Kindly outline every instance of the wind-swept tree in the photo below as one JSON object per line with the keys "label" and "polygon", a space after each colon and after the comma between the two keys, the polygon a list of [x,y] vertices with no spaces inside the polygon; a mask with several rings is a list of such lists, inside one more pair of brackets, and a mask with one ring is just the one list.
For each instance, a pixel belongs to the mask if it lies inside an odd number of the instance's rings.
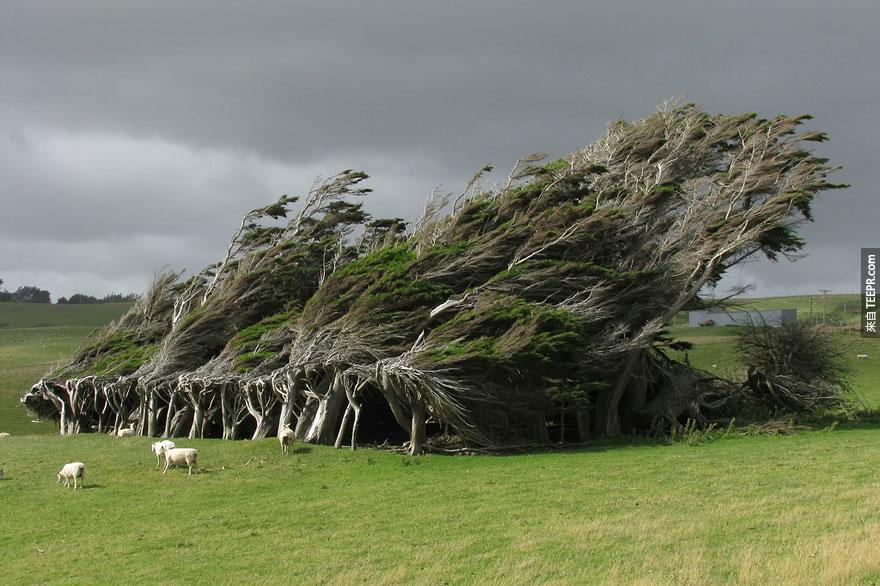
{"label": "wind-swept tree", "polygon": [[[510,447],[646,429],[656,417],[674,419],[706,402],[722,402],[724,387],[670,358],[666,327],[680,310],[707,305],[698,294],[731,267],[755,255],[792,257],[803,245],[797,226],[810,218],[815,194],[840,187],[827,178],[836,169],[806,147],[826,137],[801,128],[807,116],[711,115],[692,104],[668,104],[641,121],[612,123],[602,139],[562,160],[547,162],[539,154],[519,160],[501,186],[484,187],[485,166],[458,196],[432,196],[410,231],[402,220],[370,220],[360,207],[364,175],[350,170],[315,184],[292,219],[283,224],[296,200],[287,196],[245,215],[222,260],[187,281],[163,284],[164,312],[150,353],[119,352],[144,317],[126,317],[130,325],[109,330],[100,344],[79,355],[71,365],[38,384],[27,398],[41,413],[73,398],[53,392],[75,377],[99,375],[94,388],[135,389],[137,408],[129,413],[126,401],[112,403],[144,433],[261,437],[290,423],[305,441],[357,445],[365,421],[379,416],[407,434],[409,453],[421,453],[432,434],[449,431],[471,446]],[[65,407],[65,412],[88,413],[89,409]],[[79,426],[93,424],[89,414]]]}

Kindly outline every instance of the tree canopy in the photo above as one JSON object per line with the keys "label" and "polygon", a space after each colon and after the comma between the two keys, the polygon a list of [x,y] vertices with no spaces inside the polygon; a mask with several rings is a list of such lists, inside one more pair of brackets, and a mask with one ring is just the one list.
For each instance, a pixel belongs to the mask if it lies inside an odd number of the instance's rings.
{"label": "tree canopy", "polygon": [[382,438],[403,432],[411,453],[421,453],[430,437],[451,437],[470,446],[509,447],[647,429],[659,418],[677,418],[686,407],[724,393],[716,382],[671,359],[665,328],[679,311],[708,304],[698,293],[736,264],[755,255],[792,257],[803,247],[798,225],[812,219],[811,206],[817,193],[843,187],[828,180],[835,167],[806,147],[827,137],[802,127],[809,116],[713,115],[692,104],[667,104],[645,120],[612,122],[602,139],[556,162],[536,155],[520,159],[500,185],[484,186],[485,166],[459,195],[431,196],[420,219],[409,226],[399,218],[373,219],[361,208],[367,175],[349,169],[318,183],[301,199],[287,196],[245,215],[221,260],[188,279],[165,274],[130,312],[67,365],[38,382],[23,401],[37,412],[59,413],[64,432],[134,423],[142,434],[259,437],[289,424],[306,441],[356,445],[360,433]]}

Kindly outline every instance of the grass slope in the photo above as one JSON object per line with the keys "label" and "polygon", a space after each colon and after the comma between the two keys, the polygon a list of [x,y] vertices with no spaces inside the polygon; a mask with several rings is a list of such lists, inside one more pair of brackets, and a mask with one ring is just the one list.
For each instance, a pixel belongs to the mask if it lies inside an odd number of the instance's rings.
{"label": "grass slope", "polygon": [[68,359],[76,348],[91,332],[122,315],[131,304],[64,305],[0,303],[0,431],[17,434],[52,433],[56,430],[51,423],[32,423],[20,404],[19,399],[23,393],[55,364]]}
{"label": "grass slope", "polygon": [[[276,442],[180,441],[198,448],[204,473],[187,478],[185,469],[174,469],[163,477],[149,451],[149,438],[118,439],[100,435],[0,439],[0,457],[9,479],[0,482],[0,546],[4,584],[63,583],[231,583],[259,581],[271,583],[457,584],[612,583],[674,584],[870,584],[880,580],[880,434],[875,430],[839,430],[773,437],[759,436],[721,438],[705,443],[600,445],[586,450],[505,457],[407,457],[373,450],[347,451],[318,446],[298,447],[293,455],[281,456]],[[79,458],[87,463],[86,489],[75,493],[56,485],[54,475],[63,463]]]}
{"label": "grass slope", "polygon": [[80,327],[97,328],[121,316],[133,304],[129,303],[116,303],[81,305],[75,304],[71,305],[14,303],[1,302],[0,307],[0,329],[23,328],[39,328]]}

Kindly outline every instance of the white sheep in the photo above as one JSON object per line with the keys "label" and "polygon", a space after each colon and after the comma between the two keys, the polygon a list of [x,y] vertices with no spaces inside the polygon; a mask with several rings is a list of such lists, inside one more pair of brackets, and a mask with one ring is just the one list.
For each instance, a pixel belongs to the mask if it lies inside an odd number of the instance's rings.
{"label": "white sheep", "polygon": [[77,490],[77,478],[81,479],[84,486],[84,479],[85,465],[81,462],[73,462],[64,465],[61,470],[57,474],[59,484],[63,478],[65,487],[70,487],[70,481],[73,480],[74,490]]}
{"label": "white sheep", "polygon": [[157,459],[157,467],[161,466],[160,465],[160,460],[165,449],[171,449],[176,447],[174,442],[170,440],[162,440],[164,441],[155,442],[151,444],[151,448],[152,452],[156,455]]}
{"label": "white sheep", "polygon": [[188,467],[188,475],[192,474],[193,468],[197,468],[197,450],[192,448],[165,448],[163,450],[165,461],[165,466],[162,474],[165,474],[171,465],[181,465],[185,463]]}
{"label": "white sheep", "polygon": [[295,434],[293,430],[286,426],[284,426],[282,430],[279,432],[278,437],[280,444],[281,444],[282,454],[286,454],[293,443],[295,438]]}
{"label": "white sheep", "polygon": [[864,359],[868,358],[868,355],[866,354],[857,354],[857,359]]}
{"label": "white sheep", "polygon": [[7,432],[0,432],[0,439],[5,438],[7,438],[11,436],[11,434]]}
{"label": "white sheep", "polygon": [[119,429],[117,432],[117,437],[131,437],[135,436],[135,432],[134,429],[130,428],[122,428],[124,429]]}

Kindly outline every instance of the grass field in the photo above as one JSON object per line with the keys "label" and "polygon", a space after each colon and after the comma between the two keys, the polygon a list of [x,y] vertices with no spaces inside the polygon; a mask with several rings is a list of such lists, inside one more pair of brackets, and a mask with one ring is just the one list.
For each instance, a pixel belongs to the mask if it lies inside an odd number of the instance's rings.
{"label": "grass field", "polygon": [[1,302],[0,307],[0,330],[24,328],[49,328],[82,327],[93,329],[101,326],[119,317],[130,307],[132,303],[115,303],[84,305],[72,305],[13,303]]}
{"label": "grass field", "polygon": [[[835,338],[844,355],[854,391],[858,394],[868,407],[880,409],[880,339],[866,339],[857,335],[857,315],[851,315],[847,324],[828,326],[828,330]],[[687,353],[691,363],[696,367],[740,380],[744,379],[744,369],[737,358],[734,343],[735,336],[741,328],[737,326],[694,328],[683,325],[688,322],[680,317],[670,332],[675,339],[691,342],[695,347]],[[755,309],[769,309],[798,308],[799,319],[806,318],[802,306],[809,303],[809,296],[747,300],[743,306]],[[848,308],[858,307],[858,295],[836,295],[828,297],[826,319],[831,323],[831,308],[838,313],[838,319],[842,319],[844,303]],[[860,353],[868,356],[863,359],[856,358]],[[814,320],[821,320],[821,312],[818,318],[814,315]]]}
{"label": "grass field", "polygon": [[[298,444],[293,454],[282,456],[276,441],[181,440],[177,444],[198,447],[202,473],[191,477],[176,468],[163,477],[149,451],[149,438],[114,438],[94,434],[66,437],[20,434],[49,431],[23,417],[22,430],[0,441],[0,464],[8,478],[0,483],[0,584],[95,583],[228,583],[505,584],[880,584],[880,428],[845,424],[784,436],[717,434],[696,443],[651,441],[596,442],[576,450],[500,457],[404,456],[377,450],[350,451]],[[50,364],[68,352],[92,325],[0,329],[0,405],[10,405]],[[736,368],[729,329],[684,330],[698,346],[689,355],[701,367]],[[851,352],[857,386],[879,406],[877,346],[856,338]],[[86,488],[74,494],[55,483],[55,474],[63,463],[77,459],[87,463]],[[0,409],[0,430],[15,430],[19,419]],[[855,360],[856,350],[865,348],[869,360]]]}
{"label": "grass field", "polygon": [[0,303],[0,431],[18,434],[52,433],[55,427],[48,423],[33,423],[21,407],[19,399],[23,393],[55,364],[69,358],[74,350],[91,332],[122,315],[131,304],[63,305],[7,303]]}
{"label": "grass field", "polygon": [[[173,469],[164,477],[155,466],[147,438],[118,439],[95,435],[0,439],[0,462],[5,463],[8,479],[0,483],[0,551],[4,584],[65,583],[234,583],[258,579],[260,583],[466,584],[605,583],[678,584],[742,583],[761,584],[872,584],[880,580],[880,442],[879,430],[841,429],[782,436],[722,438],[699,445],[605,444],[578,451],[504,457],[406,457],[374,450],[348,451],[300,445],[294,454],[282,457],[274,440],[235,443],[212,440],[180,442],[199,448],[203,473],[187,478],[185,470]],[[87,462],[86,488],[75,494],[55,484],[55,473],[62,463],[78,458]]]}

